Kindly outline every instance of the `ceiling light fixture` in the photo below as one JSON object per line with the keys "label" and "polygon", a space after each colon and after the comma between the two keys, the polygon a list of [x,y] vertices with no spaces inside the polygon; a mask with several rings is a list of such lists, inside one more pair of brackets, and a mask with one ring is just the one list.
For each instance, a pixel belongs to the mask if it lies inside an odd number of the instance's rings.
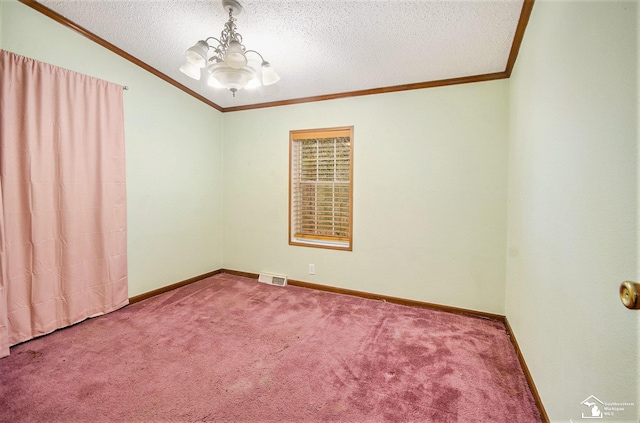
{"label": "ceiling light fixture", "polygon": [[[280,78],[271,66],[269,62],[265,61],[261,54],[254,50],[247,50],[242,43],[242,36],[237,31],[236,20],[232,15],[241,13],[243,6],[236,0],[222,0],[223,7],[229,14],[229,18],[219,38],[211,37],[199,41],[185,52],[186,62],[180,67],[180,71],[194,79],[201,79],[201,69],[206,67],[208,74],[208,85],[215,87],[222,87],[230,90],[234,97],[237,91],[243,88],[250,88],[262,85],[266,86],[276,83]],[[261,63],[259,69],[255,63],[252,67],[247,58],[247,53],[254,53],[260,57]],[[218,45],[209,44],[210,39],[216,41]]]}

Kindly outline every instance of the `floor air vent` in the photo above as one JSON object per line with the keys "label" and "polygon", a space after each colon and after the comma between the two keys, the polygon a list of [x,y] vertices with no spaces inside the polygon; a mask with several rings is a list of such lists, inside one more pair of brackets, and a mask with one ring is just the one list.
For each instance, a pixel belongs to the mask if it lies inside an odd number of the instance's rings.
{"label": "floor air vent", "polygon": [[287,277],[283,275],[279,275],[266,273],[260,273],[258,280],[259,282],[272,285],[281,286],[287,286]]}

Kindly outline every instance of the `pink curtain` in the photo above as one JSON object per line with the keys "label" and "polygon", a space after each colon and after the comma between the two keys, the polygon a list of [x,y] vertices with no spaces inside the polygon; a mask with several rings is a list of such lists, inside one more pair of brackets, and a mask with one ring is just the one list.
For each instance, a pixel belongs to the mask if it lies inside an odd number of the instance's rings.
{"label": "pink curtain", "polygon": [[8,355],[10,346],[82,320],[118,309],[128,303],[127,274],[124,135],[122,87],[117,85],[0,50],[0,357]]}

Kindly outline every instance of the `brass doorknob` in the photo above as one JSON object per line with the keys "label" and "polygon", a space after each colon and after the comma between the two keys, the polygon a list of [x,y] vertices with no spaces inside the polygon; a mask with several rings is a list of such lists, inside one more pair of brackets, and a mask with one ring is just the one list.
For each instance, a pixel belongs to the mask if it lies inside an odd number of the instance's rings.
{"label": "brass doorknob", "polygon": [[640,288],[640,284],[629,281],[624,281],[620,286],[620,298],[625,307],[632,309],[640,309],[640,300],[639,296]]}

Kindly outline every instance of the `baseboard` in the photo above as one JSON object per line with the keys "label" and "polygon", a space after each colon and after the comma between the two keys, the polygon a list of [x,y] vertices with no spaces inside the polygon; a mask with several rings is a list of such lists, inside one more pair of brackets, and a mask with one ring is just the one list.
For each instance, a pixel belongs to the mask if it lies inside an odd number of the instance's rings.
{"label": "baseboard", "polygon": [[[425,302],[383,295],[348,289],[340,288],[324,285],[288,279],[287,283],[291,285],[318,290],[323,291],[348,295],[398,304],[408,306],[432,309],[457,314],[462,314],[476,317],[504,322],[506,316],[496,314],[473,310]],[[255,279],[258,279],[258,274],[226,269],[221,269],[223,273]]]}
{"label": "baseboard", "polygon": [[[388,296],[312,283],[288,279],[288,284],[306,288],[388,302],[408,306],[425,308],[474,317],[499,321],[503,323],[513,346],[538,409],[543,423],[549,423],[549,419],[534,382],[511,327],[506,317],[502,315],[455,307]],[[227,269],[219,269],[142,294],[130,298],[128,303],[132,304],[215,275],[222,273],[254,279],[258,279],[259,274]]]}
{"label": "baseboard", "polygon": [[540,414],[543,423],[549,423],[550,421],[542,402],[538,392],[531,374],[526,363],[523,355],[520,349],[515,336],[506,316],[504,321],[507,332],[516,351],[518,358],[531,392],[533,396]]}
{"label": "baseboard", "polygon": [[129,298],[129,305],[161,294],[175,289],[198,281],[218,274],[223,273],[223,270],[220,269],[190,278],[167,286],[150,291],[133,297]]}

